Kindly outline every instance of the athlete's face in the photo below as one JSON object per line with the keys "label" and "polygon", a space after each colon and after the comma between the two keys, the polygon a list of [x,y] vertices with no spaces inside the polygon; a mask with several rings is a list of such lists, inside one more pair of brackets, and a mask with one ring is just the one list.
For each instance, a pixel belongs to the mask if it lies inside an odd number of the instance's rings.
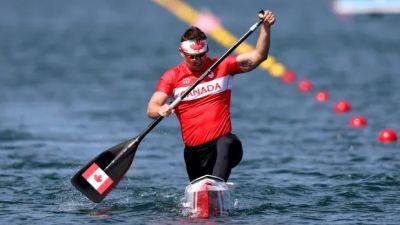
{"label": "athlete's face", "polygon": [[188,54],[183,52],[181,52],[183,56],[185,63],[188,67],[190,70],[197,71],[203,69],[208,57],[208,53],[207,52],[199,54],[193,55]]}

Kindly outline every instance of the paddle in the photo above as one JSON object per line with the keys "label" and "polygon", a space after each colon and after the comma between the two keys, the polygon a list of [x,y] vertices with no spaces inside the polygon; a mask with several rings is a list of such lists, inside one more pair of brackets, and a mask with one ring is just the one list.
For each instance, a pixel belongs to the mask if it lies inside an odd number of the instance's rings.
{"label": "paddle", "polygon": [[[162,121],[163,117],[160,116],[152,121],[144,131],[134,138],[125,141],[106,150],[96,157],[74,175],[71,179],[71,183],[90,200],[96,203],[100,203],[113,189],[123,177],[131,165],[138,147],[140,143],[147,134]],[[262,24],[262,20],[260,20],[252,26],[250,28],[225,54],[205,71],[181,96],[177,98],[170,104],[170,108],[173,109],[203,80],[230,54],[249,36]],[[259,13],[264,14],[263,9]]]}

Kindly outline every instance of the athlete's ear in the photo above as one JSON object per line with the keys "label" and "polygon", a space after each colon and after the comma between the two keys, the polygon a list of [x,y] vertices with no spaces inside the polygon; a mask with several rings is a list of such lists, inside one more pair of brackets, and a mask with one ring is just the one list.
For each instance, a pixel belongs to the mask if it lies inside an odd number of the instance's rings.
{"label": "athlete's ear", "polygon": [[178,50],[179,51],[181,56],[184,57],[184,55],[182,51],[181,47],[179,47]]}

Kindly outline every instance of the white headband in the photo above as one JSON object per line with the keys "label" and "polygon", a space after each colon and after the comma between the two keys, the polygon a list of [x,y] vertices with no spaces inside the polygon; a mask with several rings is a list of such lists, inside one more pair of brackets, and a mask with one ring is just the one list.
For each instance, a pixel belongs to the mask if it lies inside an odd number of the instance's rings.
{"label": "white headband", "polygon": [[196,41],[191,40],[188,40],[181,42],[180,47],[182,51],[188,54],[193,55],[200,54],[204,53],[208,51],[208,47],[207,42],[206,40]]}

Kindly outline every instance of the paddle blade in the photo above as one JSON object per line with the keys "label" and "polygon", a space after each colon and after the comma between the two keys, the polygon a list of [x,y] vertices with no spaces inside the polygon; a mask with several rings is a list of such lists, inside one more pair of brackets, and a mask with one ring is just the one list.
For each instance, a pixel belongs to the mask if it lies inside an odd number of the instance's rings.
{"label": "paddle blade", "polygon": [[[123,177],[131,165],[137,148],[139,144],[135,139],[131,139],[106,150],[91,161],[71,178],[71,182],[73,186],[86,196],[90,200],[96,203],[100,203],[116,186]],[[128,149],[126,149],[127,145],[133,143]]]}

